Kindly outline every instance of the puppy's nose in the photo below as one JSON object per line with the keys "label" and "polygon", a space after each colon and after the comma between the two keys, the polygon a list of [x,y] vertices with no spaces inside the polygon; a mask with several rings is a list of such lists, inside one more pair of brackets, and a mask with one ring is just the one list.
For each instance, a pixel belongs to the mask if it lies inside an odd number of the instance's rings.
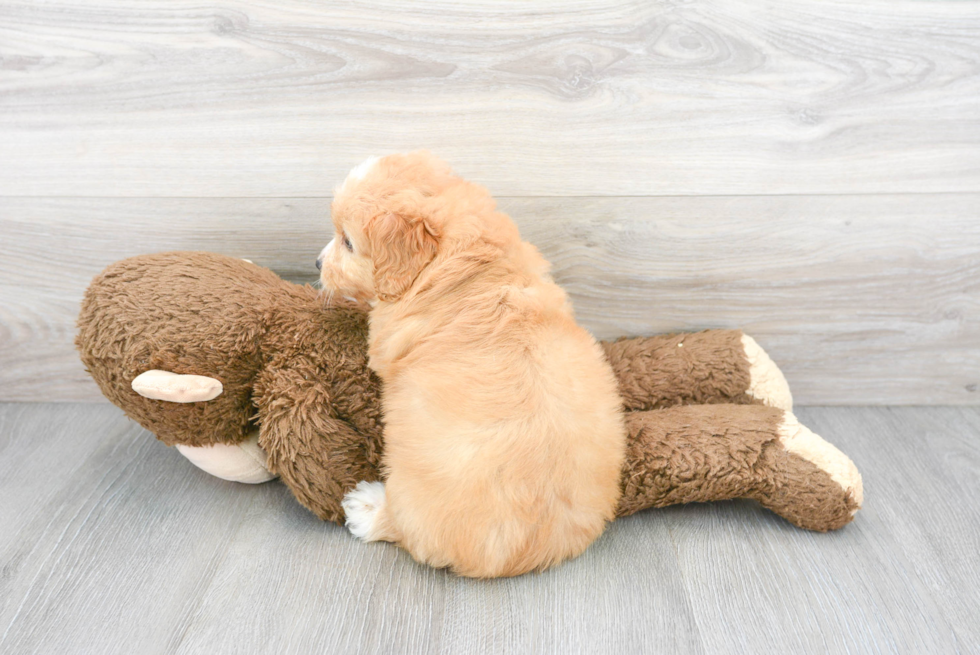
{"label": "puppy's nose", "polygon": [[322,259],[323,258],[319,257],[316,260],[316,266],[317,270],[322,270]]}

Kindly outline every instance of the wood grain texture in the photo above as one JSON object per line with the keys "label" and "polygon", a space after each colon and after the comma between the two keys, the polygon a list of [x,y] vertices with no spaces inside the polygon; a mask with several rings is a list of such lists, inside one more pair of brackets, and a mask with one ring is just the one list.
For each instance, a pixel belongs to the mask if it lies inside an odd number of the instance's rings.
{"label": "wood grain texture", "polygon": [[0,4],[0,195],[293,197],[325,195],[352,165],[369,155],[424,146],[448,158],[465,176],[484,181],[497,196],[814,194],[977,191],[980,175],[980,13],[977,2],[890,0],[863,2],[796,0],[762,7],[754,2],[667,1],[506,3],[422,2],[321,3],[293,0],[272,3],[108,0]]}
{"label": "wood grain texture", "polygon": [[[4,498],[4,520],[0,548],[0,652],[23,653],[75,652],[79,653],[124,652],[123,644],[140,642],[159,649],[179,635],[240,525],[255,496],[215,494],[202,487],[189,498],[190,487],[197,487],[199,477],[176,452],[168,452],[113,407],[102,405],[37,405],[4,407],[2,411],[0,495]],[[187,514],[191,502],[198,513]]]}
{"label": "wood grain texture", "polygon": [[[947,195],[655,198],[503,198],[500,206],[514,217],[524,235],[553,262],[556,279],[570,292],[580,322],[601,338],[716,328],[741,327],[758,339],[785,371],[798,404],[974,404],[980,401],[980,194]],[[329,199],[192,199],[0,198],[0,400],[94,400],[102,397],[85,374],[71,345],[79,300],[90,279],[112,261],[141,253],[178,249],[209,250],[250,259],[295,281],[315,281],[314,258],[329,237]]]}
{"label": "wood grain texture", "polygon": [[466,580],[417,565],[391,544],[360,544],[339,527],[322,523],[298,506],[279,482],[253,486],[222,482],[199,471],[107,404],[0,404],[0,519],[0,652],[179,653],[379,653],[533,652],[538,653],[966,653],[980,649],[976,617],[980,601],[980,443],[980,408],[805,408],[798,413],[802,421],[847,452],[863,472],[867,502],[853,524],[832,534],[802,532],[750,501],[656,509],[617,521],[582,557],[544,574],[489,582]]}

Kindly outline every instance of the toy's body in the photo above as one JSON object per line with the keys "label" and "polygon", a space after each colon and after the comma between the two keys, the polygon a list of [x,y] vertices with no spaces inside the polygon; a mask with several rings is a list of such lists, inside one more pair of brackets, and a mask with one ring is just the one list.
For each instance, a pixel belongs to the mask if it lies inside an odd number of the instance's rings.
{"label": "toy's body", "polygon": [[[216,445],[245,443],[255,422],[259,427],[258,443],[268,455],[267,467],[282,478],[300,502],[324,520],[343,521],[341,499],[360,480],[379,480],[382,443],[380,383],[367,366],[367,316],[357,307],[329,302],[315,290],[285,282],[271,272],[244,261],[206,253],[167,253],[133,258],[112,265],[91,283],[82,306],[77,342],[83,361],[106,396],[168,445],[184,446],[184,452]],[[846,456],[796,422],[784,378],[757,345],[738,331],[711,331],[602,344],[617,375],[627,413],[629,443],[618,515],[683,502],[752,497],[800,527],[822,531],[838,528],[849,522],[861,503],[861,477]],[[133,390],[134,380],[152,370],[221,381],[199,402],[167,402],[167,391],[147,397]]]}

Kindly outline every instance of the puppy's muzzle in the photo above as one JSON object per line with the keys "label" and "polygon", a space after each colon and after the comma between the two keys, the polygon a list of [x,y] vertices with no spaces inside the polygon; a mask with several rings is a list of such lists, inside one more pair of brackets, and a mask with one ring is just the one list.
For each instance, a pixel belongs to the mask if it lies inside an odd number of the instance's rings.
{"label": "puppy's muzzle", "polygon": [[323,260],[322,256],[316,259],[316,267],[318,271],[322,270],[322,266]]}

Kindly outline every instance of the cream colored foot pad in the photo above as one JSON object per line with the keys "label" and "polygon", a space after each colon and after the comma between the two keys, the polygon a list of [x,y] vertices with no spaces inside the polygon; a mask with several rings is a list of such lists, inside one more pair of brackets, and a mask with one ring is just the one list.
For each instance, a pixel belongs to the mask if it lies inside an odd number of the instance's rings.
{"label": "cream colored foot pad", "polygon": [[177,445],[176,449],[193,464],[208,473],[225,480],[251,484],[263,483],[277,477],[268,470],[266,453],[258,444],[258,431],[253,431],[247,440],[235,445],[217,444],[212,446],[196,447]]}
{"label": "cream colored foot pad", "polygon": [[788,411],[792,411],[793,401],[789,386],[782,372],[753,338],[743,334],[742,341],[744,352],[750,366],[750,385],[746,392],[750,396],[760,400],[766,405]]}

